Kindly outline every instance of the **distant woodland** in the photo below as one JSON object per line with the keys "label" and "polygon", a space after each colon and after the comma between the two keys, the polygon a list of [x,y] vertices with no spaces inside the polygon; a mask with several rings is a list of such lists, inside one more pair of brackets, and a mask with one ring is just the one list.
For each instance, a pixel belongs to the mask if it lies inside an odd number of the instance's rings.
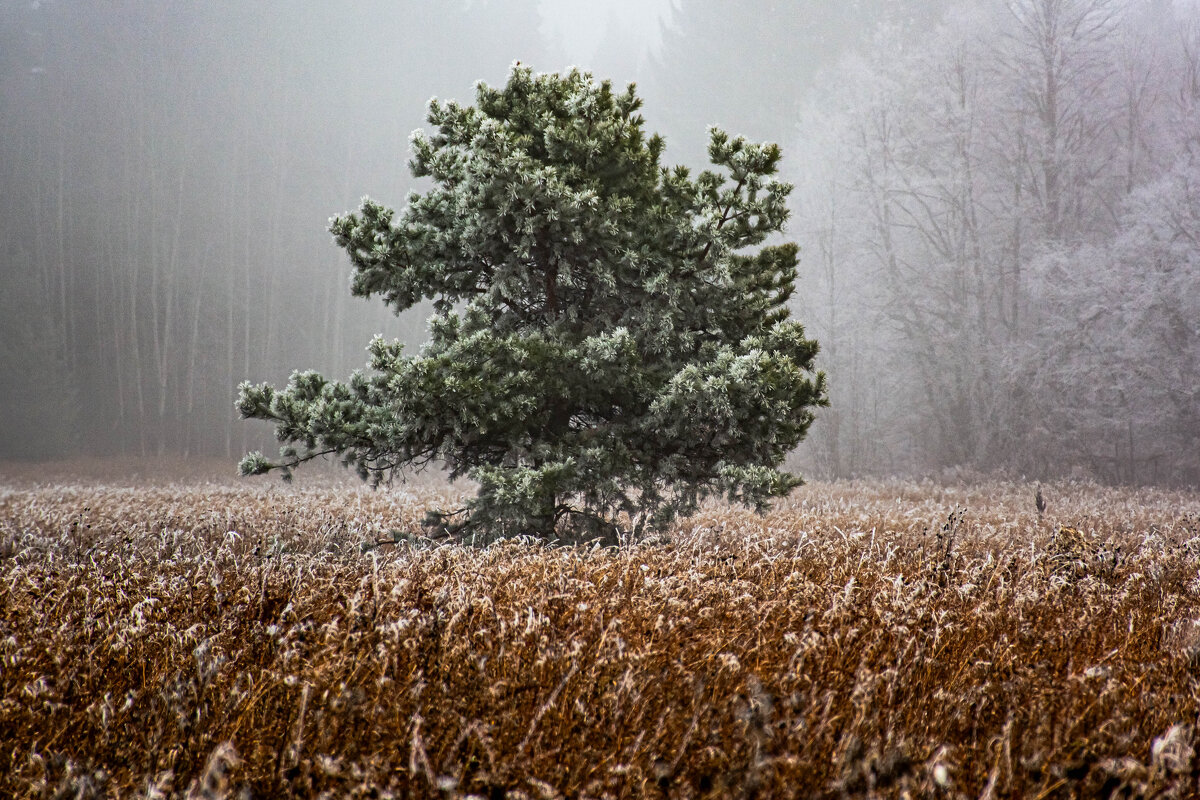
{"label": "distant woodland", "polygon": [[959,3],[865,0],[855,3],[680,0],[653,38],[631,30],[614,14],[594,54],[569,53],[534,1],[305,3],[0,1],[0,458],[29,459],[116,454],[229,456],[263,445],[264,429],[235,419],[233,392],[243,378],[281,382],[297,367],[342,377],[365,364],[364,347],[375,332],[419,347],[426,331],[420,310],[399,317],[348,294],[350,268],[326,231],[329,216],[355,208],[363,195],[399,206],[410,189],[407,142],[433,96],[471,101],[475,80],[501,83],[514,59],[548,71],[579,63],[617,82],[637,81],[649,129],[667,137],[667,161],[703,167],[707,125],[782,144],[786,177],[796,183],[789,234],[803,249],[796,313],[820,342],[832,397],[795,459],[802,471],[822,477],[994,469],[1042,478],[1076,475],[1123,483],[1200,483],[1200,18],[1197,3],[1171,0],[975,0]]}

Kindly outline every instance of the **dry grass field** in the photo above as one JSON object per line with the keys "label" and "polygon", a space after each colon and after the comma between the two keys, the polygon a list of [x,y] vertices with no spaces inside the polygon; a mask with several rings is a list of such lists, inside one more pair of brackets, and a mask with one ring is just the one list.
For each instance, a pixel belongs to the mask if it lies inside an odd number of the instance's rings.
{"label": "dry grass field", "polygon": [[0,472],[0,797],[308,797],[659,798],[728,797],[1198,797],[1200,792],[1196,731],[1200,702],[1200,495],[1064,484],[1045,487],[1050,509],[1039,519],[1027,484],[843,483],[805,486],[764,517],[714,503],[663,538],[624,549],[554,548],[520,540],[482,549],[388,541],[457,491],[427,483],[374,491],[334,481],[320,484],[101,481]]}

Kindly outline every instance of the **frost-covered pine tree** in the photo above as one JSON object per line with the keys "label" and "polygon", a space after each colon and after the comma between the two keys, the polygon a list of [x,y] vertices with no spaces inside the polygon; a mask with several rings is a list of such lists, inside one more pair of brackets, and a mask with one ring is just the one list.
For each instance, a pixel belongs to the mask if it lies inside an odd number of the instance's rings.
{"label": "frost-covered pine tree", "polygon": [[517,535],[576,539],[613,531],[617,523],[636,536],[695,509],[700,498],[715,493],[759,508],[801,482],[776,468],[804,436],[825,396],[823,375],[812,368],[818,346],[787,316],[798,261],[796,244],[759,245],[784,226],[789,186],[774,179],[781,151],[712,130],[709,154],[716,169],[693,176],[684,167],[661,168],[662,139],[645,136],[633,85],[619,93],[582,71],[542,75],[517,65],[502,90],[479,84],[475,106],[432,101],[428,118],[435,132],[414,134],[411,171],[434,184],[425,194],[412,194],[400,214],[367,199],[357,213],[333,219],[330,230],[354,263],[353,294],[380,297],[398,312],[431,298],[430,340],[418,356],[403,355],[400,343],[373,340],[369,369],[341,384],[311,372],[295,372],[285,390],[242,384],[237,406],[243,417],[272,421],[284,447],[277,463],[253,452],[239,465],[243,475],[290,469],[321,455],[334,454],[376,483],[401,467],[439,463],[478,482],[478,494],[458,511],[430,514],[428,525],[470,539]]}

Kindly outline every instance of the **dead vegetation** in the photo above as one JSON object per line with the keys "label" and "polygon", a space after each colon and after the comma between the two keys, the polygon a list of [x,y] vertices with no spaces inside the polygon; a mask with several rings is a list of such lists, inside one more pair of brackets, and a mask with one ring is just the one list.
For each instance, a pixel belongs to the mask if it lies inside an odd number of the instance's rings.
{"label": "dead vegetation", "polygon": [[1028,485],[877,483],[806,486],[764,518],[714,504],[663,539],[625,549],[559,548],[514,541],[484,549],[389,542],[450,491],[429,486],[377,492],[347,487],[62,485],[0,489],[0,797],[662,797],[1200,797],[1195,725],[1200,707],[1200,497],[1067,484],[1044,487],[1050,508],[1040,520]]}

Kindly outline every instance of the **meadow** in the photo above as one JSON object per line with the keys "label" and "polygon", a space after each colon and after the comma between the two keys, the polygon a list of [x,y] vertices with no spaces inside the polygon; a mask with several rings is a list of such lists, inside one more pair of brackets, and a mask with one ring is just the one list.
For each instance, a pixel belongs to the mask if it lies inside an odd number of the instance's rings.
{"label": "meadow", "polygon": [[461,490],[426,480],[377,491],[333,479],[285,486],[270,480],[141,479],[0,470],[0,796],[19,798],[463,797],[508,798],[1200,797],[1196,734],[1200,700],[1200,494],[1067,483],[1043,487],[1050,507],[1039,516],[1028,483],[845,482],[804,486],[764,516],[714,502],[663,536],[624,548],[556,547],[520,540],[477,549],[408,538],[428,506],[452,502]]}

